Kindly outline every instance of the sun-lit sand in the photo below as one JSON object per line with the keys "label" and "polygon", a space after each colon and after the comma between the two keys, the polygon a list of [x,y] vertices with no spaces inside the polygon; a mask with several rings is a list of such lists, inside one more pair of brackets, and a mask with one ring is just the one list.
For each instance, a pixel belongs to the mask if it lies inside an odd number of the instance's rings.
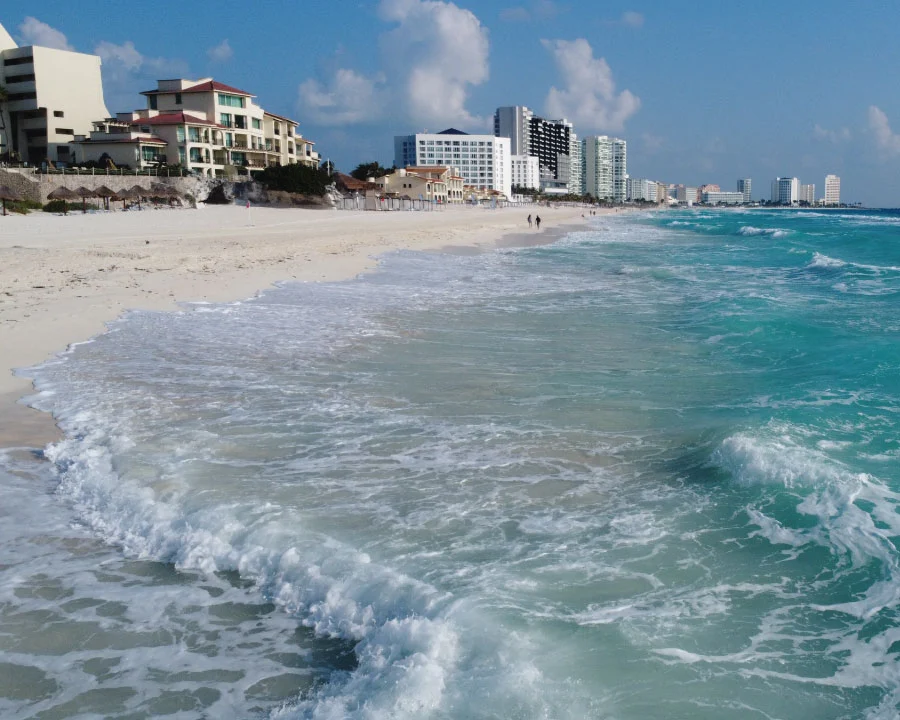
{"label": "sun-lit sand", "polygon": [[[536,242],[540,233],[527,227],[526,217],[535,208],[515,209],[450,208],[433,212],[366,212],[214,206],[197,209],[166,209],[62,216],[40,213],[0,217],[0,443],[40,445],[56,437],[51,420],[15,401],[30,392],[30,379],[12,374],[14,369],[29,367],[103,331],[106,324],[128,309],[176,309],[178,302],[238,300],[249,297],[279,281],[314,281],[347,279],[376,266],[377,257],[394,249],[436,249],[448,246],[492,247],[510,233],[529,233]],[[582,220],[582,208],[537,208],[543,222],[541,234]]]}

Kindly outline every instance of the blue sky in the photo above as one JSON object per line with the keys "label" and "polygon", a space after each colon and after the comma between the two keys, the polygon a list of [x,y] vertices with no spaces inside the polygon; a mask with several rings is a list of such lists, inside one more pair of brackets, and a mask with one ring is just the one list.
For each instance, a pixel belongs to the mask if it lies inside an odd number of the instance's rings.
{"label": "blue sky", "polygon": [[435,0],[370,0],[366,2],[242,2],[222,0],[210,5],[159,0],[145,5],[33,0],[8,5],[0,21],[22,43],[62,45],[103,56],[107,104],[112,112],[143,106],[139,91],[152,87],[156,78],[210,76],[256,94],[264,108],[298,119],[301,132],[342,170],[365,161],[393,162],[393,135],[454,126],[470,131],[485,131],[497,105],[525,104],[546,116],[566,115],[580,135],[607,133],[628,139],[630,175],[686,184],[718,183],[731,190],[740,175],[754,178],[754,197],[767,197],[772,177],[793,174],[823,193],[826,172],[842,177],[842,199],[877,206],[900,206],[900,99],[896,79],[900,64],[900,4],[893,0],[842,3],[835,0],[740,3],[550,1],[446,2]]}

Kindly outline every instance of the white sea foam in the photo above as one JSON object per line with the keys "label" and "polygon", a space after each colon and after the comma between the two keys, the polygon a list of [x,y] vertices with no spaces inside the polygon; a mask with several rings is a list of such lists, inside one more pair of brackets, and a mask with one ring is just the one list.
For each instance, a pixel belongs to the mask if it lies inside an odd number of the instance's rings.
{"label": "white sea foam", "polygon": [[738,232],[740,235],[749,237],[756,236],[770,235],[775,238],[781,238],[787,236],[792,231],[779,228],[760,228],[752,226],[742,226]]}

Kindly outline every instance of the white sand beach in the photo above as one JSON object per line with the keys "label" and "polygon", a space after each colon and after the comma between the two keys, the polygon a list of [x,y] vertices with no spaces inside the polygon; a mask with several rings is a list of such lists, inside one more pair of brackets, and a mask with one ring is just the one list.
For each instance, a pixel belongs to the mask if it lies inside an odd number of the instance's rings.
{"label": "white sand beach", "polygon": [[27,368],[103,331],[106,324],[128,309],[174,310],[181,301],[231,301],[249,297],[279,281],[322,281],[348,279],[375,266],[378,256],[395,249],[430,250],[448,246],[493,247],[511,232],[527,234],[515,240],[525,244],[551,238],[562,225],[582,222],[582,208],[538,208],[543,223],[541,231],[529,230],[525,217],[535,208],[515,209],[448,208],[437,212],[353,212],[256,207],[214,206],[191,209],[166,209],[59,216],[40,212],[0,218],[0,444],[43,445],[57,436],[51,419],[17,402],[32,389],[27,378],[12,374],[16,368]]}

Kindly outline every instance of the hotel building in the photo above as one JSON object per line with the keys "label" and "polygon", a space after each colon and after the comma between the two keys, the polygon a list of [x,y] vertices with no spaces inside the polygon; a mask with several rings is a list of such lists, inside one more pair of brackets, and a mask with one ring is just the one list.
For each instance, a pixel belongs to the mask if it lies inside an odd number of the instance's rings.
{"label": "hotel building", "polygon": [[735,191],[708,190],[701,193],[701,200],[703,204],[710,205],[740,205],[744,203],[744,193]]}
{"label": "hotel building", "polygon": [[799,187],[798,198],[798,202],[802,203],[806,203],[811,206],[815,204],[815,184],[800,184]]}
{"label": "hotel building", "polygon": [[742,193],[744,198],[742,202],[750,204],[751,200],[752,179],[748,178],[743,178],[737,180],[737,191]]}
{"label": "hotel building", "polygon": [[509,199],[512,193],[512,157],[509,138],[490,135],[473,135],[451,128],[438,133],[422,133],[410,135],[395,136],[395,149],[394,164],[399,168],[437,166],[457,168],[466,185],[481,190],[496,190]]}
{"label": "hotel building", "polygon": [[799,182],[797,178],[779,177],[772,182],[771,191],[771,202],[775,204],[789,205],[798,202],[799,194]]}
{"label": "hotel building", "polygon": [[405,197],[443,204],[460,204],[464,202],[464,186],[463,179],[456,168],[437,166],[418,167],[410,166],[373,180],[381,192],[399,197]]}
{"label": "hotel building", "polygon": [[582,142],[582,148],[585,192],[599,199],[607,199],[617,202],[624,202],[627,198],[627,149],[625,140],[603,136],[588,136]]}
{"label": "hotel building", "polygon": [[497,107],[494,117],[494,136],[510,138],[511,152],[515,155],[529,155],[538,157],[542,187],[575,194],[582,193],[580,149],[572,124],[565,119],[547,120],[536,115],[526,106]]}
{"label": "hotel building", "polygon": [[14,158],[37,165],[47,161],[67,164],[75,161],[74,141],[77,135],[87,135],[91,130],[93,121],[110,115],[104,103],[100,70],[101,61],[98,56],[37,46],[18,47],[7,31],[0,25],[0,83],[9,94],[0,117],[0,156]]}
{"label": "hotel building", "polygon": [[840,192],[841,186],[839,177],[835,175],[826,175],[825,180],[825,192],[824,203],[827,205],[840,205]]}
{"label": "hotel building", "polygon": [[[237,173],[238,168],[246,170],[298,163],[318,166],[318,155],[312,148],[313,143],[299,136],[297,122],[265,111],[256,103],[252,94],[208,78],[200,80],[175,79],[158,81],[157,88],[142,93],[147,99],[147,108],[128,113],[119,113],[115,119],[96,123],[89,137],[80,140],[85,159],[98,160],[105,153],[117,163],[143,168],[177,164],[208,177],[218,177]],[[148,140],[166,143],[154,151]]]}
{"label": "hotel building", "polygon": [[540,189],[540,170],[539,161],[537,157],[529,155],[511,155],[511,173],[512,179],[510,184],[514,187],[532,189],[536,190]]}

